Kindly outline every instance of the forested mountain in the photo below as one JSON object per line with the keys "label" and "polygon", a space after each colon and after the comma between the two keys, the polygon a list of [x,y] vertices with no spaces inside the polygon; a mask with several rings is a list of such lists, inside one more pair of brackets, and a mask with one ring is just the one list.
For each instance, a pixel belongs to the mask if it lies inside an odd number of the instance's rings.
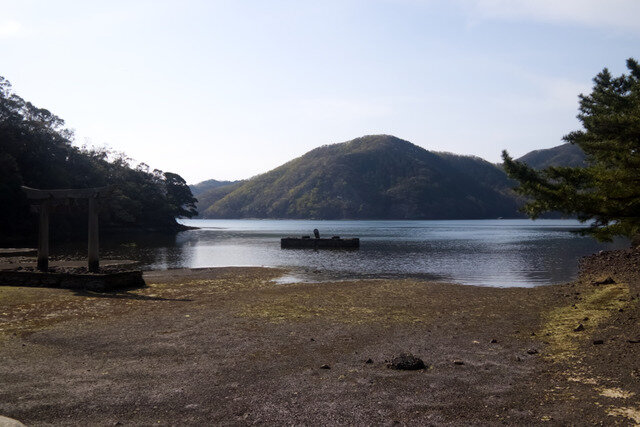
{"label": "forested mountain", "polygon": [[202,217],[202,213],[209,207],[245,183],[247,181],[236,181],[236,182],[223,186],[219,186],[212,189],[199,195],[198,198],[198,202],[196,203],[196,207],[199,215]]}
{"label": "forested mountain", "polygon": [[[154,170],[143,164],[133,167],[124,155],[96,149],[82,149],[72,145],[73,134],[64,127],[64,121],[45,109],[38,108],[14,94],[8,81],[0,76],[0,238],[12,235],[23,236],[33,232],[37,229],[20,185],[43,189],[64,188],[84,188],[114,185],[115,189],[109,199],[102,202],[101,221],[102,228],[138,228],[162,230],[175,230],[180,228],[175,217],[189,217],[195,214],[195,200],[184,180],[176,174]],[[69,207],[69,212],[52,219],[52,230],[81,231],[86,225],[86,213],[82,213],[83,206]]]}
{"label": "forested mountain", "polygon": [[431,152],[401,139],[386,135],[373,135],[338,144],[322,146],[271,171],[246,181],[215,189],[201,195],[200,214],[206,218],[278,218],[369,219],[442,219],[519,217],[516,199],[510,189],[512,185],[500,167],[476,157]]}
{"label": "forested mountain", "polygon": [[203,194],[215,188],[226,186],[236,183],[240,181],[220,181],[213,179],[203,181],[197,184],[189,185],[189,187],[194,197],[198,197]]}
{"label": "forested mountain", "polygon": [[582,167],[586,165],[585,160],[585,155],[581,148],[576,145],[569,143],[547,149],[536,150],[528,153],[516,160],[526,164],[535,169],[543,169],[550,166]]}

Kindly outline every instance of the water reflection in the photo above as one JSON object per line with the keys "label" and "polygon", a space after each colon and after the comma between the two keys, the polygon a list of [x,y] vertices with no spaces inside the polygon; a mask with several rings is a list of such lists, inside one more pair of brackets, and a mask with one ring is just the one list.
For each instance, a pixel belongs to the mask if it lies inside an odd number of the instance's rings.
{"label": "water reflection", "polygon": [[[293,280],[345,280],[355,278],[400,277],[417,277],[488,286],[534,286],[568,281],[576,276],[578,258],[599,250],[624,247],[627,243],[621,240],[610,244],[600,244],[590,238],[570,233],[581,227],[578,222],[567,220],[538,220],[412,221],[298,221],[256,220],[191,220],[184,223],[202,228],[183,232],[169,239],[151,235],[129,236],[125,242],[117,239],[103,242],[103,255],[140,260],[145,268],[160,269],[187,267],[244,266],[268,266],[293,268]],[[279,239],[286,236],[308,235],[316,227],[322,234],[361,238],[360,251],[347,251],[280,250]]]}

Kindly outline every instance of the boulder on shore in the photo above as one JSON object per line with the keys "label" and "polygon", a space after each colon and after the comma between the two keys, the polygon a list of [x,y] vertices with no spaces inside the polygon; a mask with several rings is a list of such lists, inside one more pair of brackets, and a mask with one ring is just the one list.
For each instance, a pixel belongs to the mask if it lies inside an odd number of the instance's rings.
{"label": "boulder on shore", "polygon": [[391,361],[387,366],[392,369],[403,370],[419,370],[426,369],[426,366],[423,360],[409,353],[403,353],[391,359]]}

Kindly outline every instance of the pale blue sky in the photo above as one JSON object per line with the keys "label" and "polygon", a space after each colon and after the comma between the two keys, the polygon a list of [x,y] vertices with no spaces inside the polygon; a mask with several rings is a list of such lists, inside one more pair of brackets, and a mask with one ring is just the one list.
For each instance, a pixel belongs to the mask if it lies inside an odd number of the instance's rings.
{"label": "pale blue sky", "polygon": [[340,142],[367,134],[390,133],[428,149],[477,155],[495,163],[504,147],[517,156],[534,149],[559,145],[564,134],[577,128],[577,94],[590,90],[592,77],[606,66],[617,74],[624,72],[625,58],[640,57],[640,0],[479,0],[203,1],[0,1],[0,74],[10,80],[19,95],[61,116],[76,132],[78,144],[107,145],[155,168],[176,172],[192,183],[210,178],[240,179],[264,172],[323,144]]}

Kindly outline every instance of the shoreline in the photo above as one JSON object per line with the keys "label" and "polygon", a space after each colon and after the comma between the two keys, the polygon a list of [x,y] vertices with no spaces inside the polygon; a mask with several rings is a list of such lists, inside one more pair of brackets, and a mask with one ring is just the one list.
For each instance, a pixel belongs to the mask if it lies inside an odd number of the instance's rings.
{"label": "shoreline", "polygon": [[[247,267],[145,272],[146,288],[108,294],[43,288],[0,288],[0,358],[4,361],[0,369],[0,414],[28,424],[148,424],[257,423],[371,423],[494,424],[640,422],[640,372],[636,366],[640,351],[640,309],[640,249],[602,253],[584,259],[581,276],[575,282],[531,288],[500,288],[431,282],[414,279],[272,284],[285,270]],[[430,368],[415,372],[389,370],[385,362],[403,351],[421,357]]]}

